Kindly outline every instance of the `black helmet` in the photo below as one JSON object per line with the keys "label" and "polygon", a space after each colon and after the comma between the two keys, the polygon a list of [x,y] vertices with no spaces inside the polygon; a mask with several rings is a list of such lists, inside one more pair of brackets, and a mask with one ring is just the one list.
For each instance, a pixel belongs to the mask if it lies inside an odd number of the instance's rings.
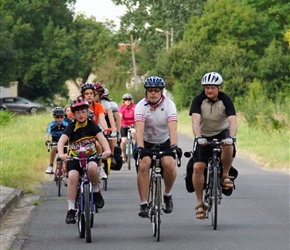
{"label": "black helmet", "polygon": [[60,107],[55,107],[52,111],[53,116],[64,116],[65,115],[65,111],[64,108]]}
{"label": "black helmet", "polygon": [[96,89],[94,85],[95,84],[88,83],[86,83],[82,85],[80,89],[81,93],[82,93],[87,89],[91,89],[95,91]]}

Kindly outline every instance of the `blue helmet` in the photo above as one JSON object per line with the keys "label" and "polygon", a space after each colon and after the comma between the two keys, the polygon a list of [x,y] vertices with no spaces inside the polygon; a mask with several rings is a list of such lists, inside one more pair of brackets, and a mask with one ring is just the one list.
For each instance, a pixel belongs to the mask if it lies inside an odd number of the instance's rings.
{"label": "blue helmet", "polygon": [[157,76],[152,76],[148,78],[147,78],[144,83],[144,87],[147,89],[148,88],[156,88],[163,89],[165,87],[165,83],[163,79]]}

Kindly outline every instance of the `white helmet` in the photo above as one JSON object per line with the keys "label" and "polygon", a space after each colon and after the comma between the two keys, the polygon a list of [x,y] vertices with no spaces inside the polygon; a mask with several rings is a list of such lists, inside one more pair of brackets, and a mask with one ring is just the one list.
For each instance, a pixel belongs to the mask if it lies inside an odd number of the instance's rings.
{"label": "white helmet", "polygon": [[202,86],[210,85],[214,85],[217,86],[221,85],[223,81],[222,76],[218,73],[214,72],[210,72],[206,74],[203,77],[201,83],[202,81]]}

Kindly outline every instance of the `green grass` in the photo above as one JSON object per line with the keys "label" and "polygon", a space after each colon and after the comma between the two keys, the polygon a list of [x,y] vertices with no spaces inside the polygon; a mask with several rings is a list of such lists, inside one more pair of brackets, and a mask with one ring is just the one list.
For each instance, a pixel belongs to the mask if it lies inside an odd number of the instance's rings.
{"label": "green grass", "polygon": [[49,162],[49,154],[45,145],[45,134],[48,123],[53,120],[53,118],[50,113],[42,113],[44,114],[32,115],[15,115],[12,122],[5,125],[1,125],[0,130],[0,160],[1,162],[0,185],[8,186],[14,188],[21,188],[26,193],[33,193],[38,184],[48,179],[48,176],[44,173]]}
{"label": "green grass", "polygon": [[[49,175],[44,174],[49,161],[49,154],[45,145],[45,134],[48,123],[53,119],[50,113],[44,113],[35,115],[22,115],[24,116],[15,115],[10,122],[4,124],[0,124],[0,164],[1,168],[0,177],[0,185],[9,186],[9,187],[23,189],[24,193],[34,193],[37,187],[40,183],[49,179]],[[238,133],[237,137],[238,145],[238,154],[244,155],[261,165],[268,168],[279,169],[285,169],[289,170],[289,142],[290,134],[289,129],[278,132],[273,131],[268,133],[261,130],[256,130],[249,128],[242,118],[238,116]],[[193,137],[191,122],[191,118],[188,114],[188,111],[183,111],[178,114],[179,119],[178,124],[178,131]]]}
{"label": "green grass", "polygon": [[[277,131],[270,131],[270,132],[258,129],[251,129],[246,123],[243,118],[241,114],[237,114],[238,122],[238,126],[237,141],[238,149],[237,153],[245,156],[249,158],[260,165],[264,167],[274,169],[289,170],[290,161],[289,160],[290,130],[288,129]],[[192,127],[191,122],[191,118],[188,114],[187,109],[178,113],[178,132],[188,135],[193,137]]]}

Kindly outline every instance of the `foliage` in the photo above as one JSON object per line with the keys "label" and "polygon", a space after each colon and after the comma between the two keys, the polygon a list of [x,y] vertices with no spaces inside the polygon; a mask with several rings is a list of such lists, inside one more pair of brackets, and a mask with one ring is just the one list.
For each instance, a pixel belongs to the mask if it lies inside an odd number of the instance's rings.
{"label": "foliage", "polygon": [[127,41],[128,32],[129,33],[133,34],[135,40],[140,42],[137,44],[142,48],[136,56],[141,59],[138,62],[138,71],[143,73],[154,68],[156,64],[155,59],[159,51],[165,49],[165,34],[159,33],[154,29],[158,28],[171,33],[171,28],[173,28],[174,44],[182,39],[185,27],[192,15],[201,15],[205,0],[184,1],[182,0],[169,1],[165,0],[154,1],[146,0],[142,1],[130,0],[112,0],[112,2],[118,5],[121,4],[127,6],[127,12],[121,19],[121,25],[120,32],[123,36],[124,41]]}
{"label": "foliage", "polygon": [[0,125],[1,127],[9,124],[13,121],[14,117],[14,113],[11,112],[7,110],[3,110],[5,111],[0,111]]}
{"label": "foliage", "polygon": [[277,97],[275,103],[270,101],[267,98],[265,94],[265,89],[261,86],[264,86],[258,81],[256,80],[250,84],[249,91],[245,97],[238,99],[237,109],[243,112],[246,120],[249,126],[253,128],[258,128],[266,131],[279,130],[289,130],[289,126],[288,122],[289,118],[289,114],[287,115],[284,108],[289,106],[289,99],[279,98]]}

